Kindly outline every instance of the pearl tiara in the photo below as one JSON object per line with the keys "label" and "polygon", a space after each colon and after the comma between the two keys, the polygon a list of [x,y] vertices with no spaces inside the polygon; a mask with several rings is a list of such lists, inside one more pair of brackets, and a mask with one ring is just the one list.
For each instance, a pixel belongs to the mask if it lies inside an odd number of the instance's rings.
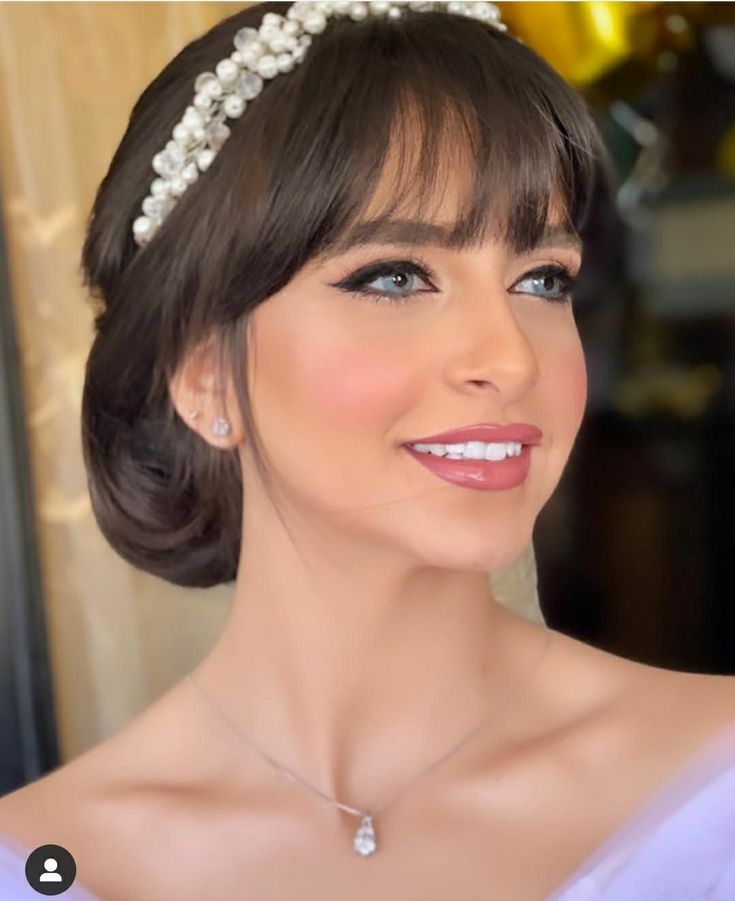
{"label": "pearl tiara", "polygon": [[501,31],[506,31],[497,6],[489,2],[351,2],[307,2],[298,0],[290,5],[285,15],[269,12],[264,14],[259,28],[243,27],[234,36],[235,51],[217,63],[213,71],[202,72],[195,80],[193,102],[173,129],[171,138],[163,149],[153,157],[152,167],[157,176],[150,184],[150,194],[142,201],[142,213],[133,223],[133,236],[138,247],[147,244],[188,187],[197,181],[200,172],[206,171],[231,133],[225,119],[236,119],[242,116],[248,104],[260,94],[266,80],[290,71],[303,60],[314,35],[323,32],[330,17],[347,17],[359,22],[370,15],[399,19],[404,7],[423,12],[437,9],[483,21]]}

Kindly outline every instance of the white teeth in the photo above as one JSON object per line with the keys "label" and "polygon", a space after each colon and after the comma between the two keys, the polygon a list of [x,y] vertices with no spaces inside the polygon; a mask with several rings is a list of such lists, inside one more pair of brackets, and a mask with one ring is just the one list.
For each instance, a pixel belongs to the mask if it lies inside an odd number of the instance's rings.
{"label": "white teeth", "polygon": [[477,441],[471,441],[466,443],[452,444],[411,444],[410,447],[419,452],[433,454],[439,456],[445,456],[449,459],[484,459],[490,461],[501,461],[507,456],[520,456],[522,449],[522,442],[489,443]]}

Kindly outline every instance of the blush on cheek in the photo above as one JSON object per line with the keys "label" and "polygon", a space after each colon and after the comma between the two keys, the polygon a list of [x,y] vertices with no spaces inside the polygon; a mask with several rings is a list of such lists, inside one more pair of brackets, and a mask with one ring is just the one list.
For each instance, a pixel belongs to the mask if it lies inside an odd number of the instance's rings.
{"label": "blush on cheek", "polygon": [[378,352],[324,352],[308,366],[305,373],[307,379],[302,384],[302,391],[308,391],[314,405],[320,405],[323,417],[342,429],[349,429],[354,433],[366,432],[375,436],[388,430],[392,421],[400,414],[407,389],[407,374],[404,366]]}

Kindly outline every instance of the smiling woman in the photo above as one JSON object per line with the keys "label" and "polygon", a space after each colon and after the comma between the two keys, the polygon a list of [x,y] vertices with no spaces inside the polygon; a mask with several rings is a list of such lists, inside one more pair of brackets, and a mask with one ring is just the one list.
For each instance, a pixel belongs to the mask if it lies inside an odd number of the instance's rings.
{"label": "smiling woman", "polygon": [[[0,826],[9,836],[0,871],[10,887],[23,850],[55,840],[75,857],[79,884],[96,897],[126,901],[247,897],[280,899],[398,897],[536,899],[650,901],[653,885],[685,860],[690,894],[666,893],[667,901],[693,901],[703,888],[735,878],[732,809],[712,787],[731,792],[735,763],[735,689],[730,678],[664,671],[608,654],[509,612],[495,599],[486,579],[529,547],[536,518],[560,481],[582,421],[586,397],[586,365],[573,314],[573,284],[581,263],[580,236],[596,183],[608,171],[599,136],[583,102],[535,53],[503,30],[491,3],[260,3],[238,12],[183,49],[143,92],[95,199],[82,256],[86,281],[101,305],[85,374],[82,435],[94,515],[112,547],[133,565],[178,585],[202,588],[235,581],[232,609],[222,635],[199,665],[127,726],[64,767],[0,800]],[[721,839],[713,856],[685,838],[686,825]],[[649,812],[633,831],[623,829],[641,809]]]}

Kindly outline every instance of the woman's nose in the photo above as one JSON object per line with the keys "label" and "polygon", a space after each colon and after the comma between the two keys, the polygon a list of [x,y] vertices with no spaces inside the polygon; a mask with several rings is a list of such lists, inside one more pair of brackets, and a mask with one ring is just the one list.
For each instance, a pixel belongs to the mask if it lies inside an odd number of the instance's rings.
{"label": "woman's nose", "polygon": [[539,377],[539,364],[536,350],[527,330],[514,312],[504,290],[502,296],[488,297],[486,292],[480,303],[468,304],[463,329],[465,350],[457,360],[454,369],[454,376],[458,385],[473,391],[491,391],[502,396],[504,403],[511,402],[528,391]]}

